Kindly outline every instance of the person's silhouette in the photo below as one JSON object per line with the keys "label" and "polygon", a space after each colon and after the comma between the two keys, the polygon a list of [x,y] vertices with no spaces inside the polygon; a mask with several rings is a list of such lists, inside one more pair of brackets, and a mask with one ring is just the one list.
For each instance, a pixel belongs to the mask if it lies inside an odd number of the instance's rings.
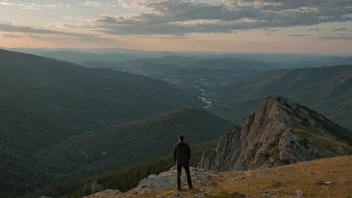
{"label": "person's silhouette", "polygon": [[182,167],[184,168],[187,176],[188,185],[189,189],[193,189],[192,181],[191,179],[189,163],[191,156],[191,151],[190,146],[186,143],[184,141],[184,136],[185,135],[181,134],[178,136],[179,140],[175,145],[174,148],[173,156],[177,166],[177,180],[178,190],[181,190],[181,175]]}

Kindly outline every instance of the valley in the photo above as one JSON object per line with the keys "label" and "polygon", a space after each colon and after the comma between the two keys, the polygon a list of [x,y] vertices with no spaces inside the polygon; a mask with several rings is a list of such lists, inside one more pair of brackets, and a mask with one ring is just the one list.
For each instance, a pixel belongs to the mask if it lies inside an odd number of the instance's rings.
{"label": "valley", "polygon": [[[104,62],[107,58],[113,61],[113,55],[88,62],[90,57],[96,58],[102,56],[90,54],[65,52],[57,54],[56,58],[68,57],[73,59],[81,57],[73,62],[80,63],[84,62],[84,67],[77,64],[22,53],[0,50],[0,57],[4,64],[0,65],[1,108],[0,121],[0,156],[4,163],[0,163],[2,181],[0,183],[3,188],[0,192],[0,197],[38,197],[42,195],[57,197],[69,197],[74,194],[81,196],[92,193],[87,187],[98,181],[109,188],[127,191],[137,186],[139,180],[151,174],[158,174],[171,168],[173,164],[169,156],[157,158],[169,154],[178,134],[184,133],[188,141],[197,151],[191,165],[213,170],[235,170],[250,169],[316,159],[349,154],[350,132],[337,124],[350,128],[350,99],[351,66],[347,65],[311,68],[280,68],[284,65],[269,64],[259,60],[254,61],[231,57],[194,58],[171,55],[155,57],[142,57],[135,59],[130,56],[118,63]],[[226,141],[238,142],[235,137],[240,129],[236,124],[244,123],[250,128],[251,116],[269,95],[278,95],[288,97],[313,109],[303,106],[301,112],[322,112],[322,115],[314,113],[308,115],[300,113],[296,118],[297,109],[287,111],[289,116],[284,119],[300,120],[291,125],[282,125],[280,130],[291,130],[289,134],[296,138],[300,146],[313,148],[318,142],[328,146],[325,152],[316,150],[315,158],[304,158],[297,156],[287,159],[281,159],[277,150],[273,151],[267,150],[277,141],[264,143],[261,139],[252,140],[248,148],[240,148],[241,152],[253,157],[252,161],[242,162],[242,169],[233,164],[220,161],[234,155],[222,152],[224,147],[236,153],[239,148],[221,144]],[[116,179],[117,176],[125,178],[134,170],[141,171],[128,183]],[[242,134],[263,132],[258,127],[248,131],[242,127]],[[323,137],[311,132],[323,129],[327,132]],[[337,143],[325,139],[334,136]],[[259,119],[269,119],[267,114]],[[202,157],[203,151],[205,156],[213,156],[214,158]],[[212,140],[211,144],[202,144]],[[318,121],[316,117],[325,118]],[[237,160],[243,160],[239,155]],[[301,152],[308,152],[302,148]],[[86,186],[82,191],[82,184]]]}
{"label": "valley", "polygon": [[73,0],[0,0],[0,198],[225,198],[352,198],[352,0]]}

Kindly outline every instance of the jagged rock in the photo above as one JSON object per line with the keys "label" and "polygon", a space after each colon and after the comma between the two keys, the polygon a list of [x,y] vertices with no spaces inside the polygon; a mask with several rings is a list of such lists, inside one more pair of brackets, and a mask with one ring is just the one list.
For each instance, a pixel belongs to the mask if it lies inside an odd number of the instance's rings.
{"label": "jagged rock", "polygon": [[[139,194],[142,194],[151,193],[159,189],[171,189],[175,187],[176,187],[176,183],[177,171],[176,167],[172,167],[169,171],[161,173],[158,175],[151,175],[147,178],[144,179],[140,181],[138,186],[137,189]],[[211,176],[212,172],[208,170],[191,167],[190,169],[192,180],[195,183],[204,183],[208,181],[209,181],[209,177]],[[182,175],[182,183],[186,185],[186,176],[184,172]]]}
{"label": "jagged rock", "polygon": [[[204,152],[198,167],[218,171],[231,171],[273,167],[304,161],[352,154],[345,149],[342,143],[348,140],[352,140],[351,134],[347,130],[332,122],[323,116],[308,108],[281,97],[268,97],[259,107],[256,113],[249,116],[247,120],[243,123],[241,127],[237,127],[230,133],[226,134],[220,138],[216,149],[209,149]],[[335,140],[341,141],[341,144],[335,142]]]}
{"label": "jagged rock", "polygon": [[201,163],[202,167],[214,167],[215,165],[216,151],[216,149],[208,149],[206,150],[205,150],[201,159],[200,165]]}

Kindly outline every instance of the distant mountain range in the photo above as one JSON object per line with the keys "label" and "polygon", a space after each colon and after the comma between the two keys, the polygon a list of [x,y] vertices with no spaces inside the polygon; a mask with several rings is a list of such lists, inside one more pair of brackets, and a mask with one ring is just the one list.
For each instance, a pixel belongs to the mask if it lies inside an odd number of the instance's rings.
{"label": "distant mountain range", "polygon": [[[337,66],[313,68],[287,69],[273,70],[258,74],[241,78],[235,78],[227,84],[210,87],[206,87],[207,97],[211,97],[214,102],[214,107],[211,111],[229,118],[234,120],[238,123],[244,117],[255,110],[254,108],[268,95],[278,95],[291,98],[320,112],[336,122],[352,130],[350,119],[352,116],[352,66],[348,65],[343,66]],[[237,117],[232,117],[236,111]]]}

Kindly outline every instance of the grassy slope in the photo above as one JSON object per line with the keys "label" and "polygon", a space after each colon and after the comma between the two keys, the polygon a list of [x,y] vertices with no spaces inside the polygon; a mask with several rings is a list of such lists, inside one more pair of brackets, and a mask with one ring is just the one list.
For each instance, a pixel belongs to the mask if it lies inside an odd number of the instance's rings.
{"label": "grassy slope", "polygon": [[[352,184],[352,172],[350,171],[352,167],[352,156],[342,156],[344,157],[331,158],[299,163],[275,168],[265,169],[259,169],[250,171],[223,172],[214,174],[211,180],[218,186],[212,188],[196,185],[196,188],[201,188],[212,194],[206,198],[233,198],[241,194],[250,197],[265,197],[269,192],[271,197],[296,197],[296,191],[299,190],[303,192],[305,197],[350,197]],[[169,196],[178,194],[187,196],[193,194],[191,191],[184,191],[178,192],[174,189],[170,191],[159,191],[153,194],[145,195],[135,195],[134,198],[151,198],[161,194]],[[135,191],[131,191],[117,196],[100,196],[103,198],[118,198],[125,197]],[[234,180],[227,180],[239,176],[244,179]],[[331,185],[325,185],[324,182],[332,181]]]}

